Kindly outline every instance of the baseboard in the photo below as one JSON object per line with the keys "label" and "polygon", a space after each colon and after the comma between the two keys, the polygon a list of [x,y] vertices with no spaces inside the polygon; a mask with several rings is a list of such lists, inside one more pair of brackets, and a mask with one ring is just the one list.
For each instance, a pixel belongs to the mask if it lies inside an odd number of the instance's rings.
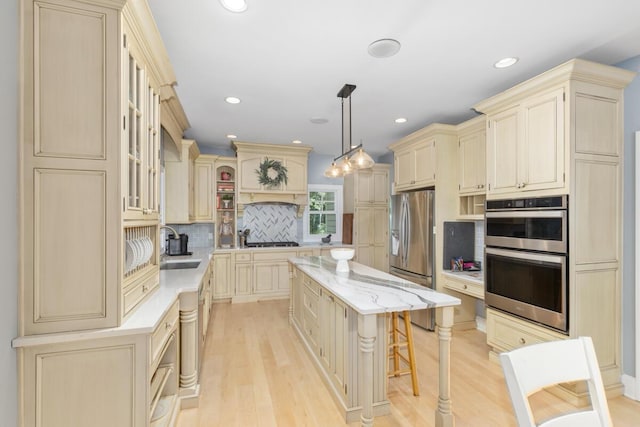
{"label": "baseboard", "polygon": [[623,374],[621,378],[622,383],[624,388],[623,394],[627,397],[634,400],[640,400],[640,396],[636,392],[637,389],[636,384],[636,378],[629,375]]}
{"label": "baseboard", "polygon": [[476,328],[481,331],[485,333],[486,333],[486,318],[478,316],[476,316]]}

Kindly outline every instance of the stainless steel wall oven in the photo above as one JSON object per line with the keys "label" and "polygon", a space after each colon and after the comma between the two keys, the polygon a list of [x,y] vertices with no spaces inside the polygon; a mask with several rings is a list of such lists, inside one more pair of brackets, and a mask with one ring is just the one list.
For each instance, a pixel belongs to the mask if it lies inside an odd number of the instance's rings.
{"label": "stainless steel wall oven", "polygon": [[567,207],[568,200],[566,196],[518,199],[492,200],[486,202],[485,225],[485,303],[489,306],[537,322],[565,333],[568,333],[568,246]]}

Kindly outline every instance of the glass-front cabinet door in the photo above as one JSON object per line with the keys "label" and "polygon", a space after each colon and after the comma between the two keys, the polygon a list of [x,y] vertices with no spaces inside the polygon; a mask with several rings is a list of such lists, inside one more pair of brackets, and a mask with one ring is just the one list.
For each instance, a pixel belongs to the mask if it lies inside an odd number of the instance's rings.
{"label": "glass-front cabinet door", "polygon": [[150,84],[144,68],[140,64],[129,49],[125,40],[125,47],[123,57],[124,64],[123,71],[125,75],[123,80],[126,85],[126,105],[123,123],[126,152],[124,181],[123,208],[125,220],[134,219],[157,220],[159,211],[159,188],[160,124],[160,103],[158,93]]}

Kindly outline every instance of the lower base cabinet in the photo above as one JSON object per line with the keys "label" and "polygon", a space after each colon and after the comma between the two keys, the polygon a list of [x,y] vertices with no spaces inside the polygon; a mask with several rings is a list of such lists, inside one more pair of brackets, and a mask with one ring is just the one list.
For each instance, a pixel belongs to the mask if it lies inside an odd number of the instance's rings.
{"label": "lower base cabinet", "polygon": [[178,306],[176,302],[151,334],[140,334],[19,347],[18,351],[19,365],[19,374],[22,378],[19,394],[22,411],[21,426],[63,427],[76,426],[108,427],[169,426],[174,424],[179,408],[178,389]]}
{"label": "lower base cabinet", "polygon": [[[359,367],[358,328],[358,314],[312,279],[294,267],[291,267],[291,302],[290,313],[292,322],[339,407],[343,411],[347,424],[359,420],[362,404],[359,397],[357,375]],[[387,376],[386,371],[386,324],[384,316],[377,316],[377,336],[382,339],[376,339],[374,353],[374,414],[381,415],[389,412],[389,403],[386,399]]]}

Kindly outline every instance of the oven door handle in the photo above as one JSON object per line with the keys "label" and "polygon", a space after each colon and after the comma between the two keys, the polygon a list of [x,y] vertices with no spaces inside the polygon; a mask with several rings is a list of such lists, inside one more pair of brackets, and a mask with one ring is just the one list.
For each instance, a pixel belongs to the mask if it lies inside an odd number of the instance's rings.
{"label": "oven door handle", "polygon": [[560,211],[508,211],[486,212],[485,214],[486,218],[563,218],[567,215],[565,210]]}
{"label": "oven door handle", "polygon": [[566,261],[566,257],[561,255],[544,254],[528,252],[515,251],[502,249],[492,248],[486,248],[486,254],[489,255],[489,254],[493,255],[506,257],[524,260],[529,261],[551,263],[556,264],[560,264],[564,265]]}

